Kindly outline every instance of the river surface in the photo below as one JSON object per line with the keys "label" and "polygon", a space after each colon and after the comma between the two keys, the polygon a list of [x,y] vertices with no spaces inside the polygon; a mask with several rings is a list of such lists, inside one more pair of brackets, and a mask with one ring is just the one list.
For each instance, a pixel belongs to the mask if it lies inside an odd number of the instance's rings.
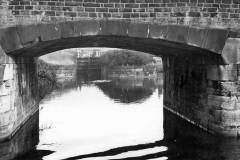
{"label": "river surface", "polygon": [[104,80],[100,77],[88,78],[78,75],[74,80],[62,82],[60,86],[45,97],[41,102],[39,111],[32,117],[14,137],[11,141],[0,143],[0,160],[10,159],[18,153],[23,153],[27,150],[32,150],[15,159],[18,160],[77,160],[81,159],[88,160],[162,160],[168,159],[173,160],[240,160],[240,142],[236,139],[229,139],[213,136],[195,127],[163,109],[163,93],[162,76],[157,79],[123,79],[117,78]]}

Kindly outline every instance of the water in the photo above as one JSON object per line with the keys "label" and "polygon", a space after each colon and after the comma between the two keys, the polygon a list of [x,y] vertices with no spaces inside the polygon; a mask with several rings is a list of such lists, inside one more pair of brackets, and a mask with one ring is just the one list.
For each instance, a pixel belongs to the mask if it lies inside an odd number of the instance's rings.
{"label": "water", "polygon": [[76,160],[80,159],[89,160],[106,160],[110,159],[119,160],[176,160],[236,160],[240,159],[240,142],[236,139],[229,139],[213,136],[192,125],[163,109],[162,81],[161,77],[157,79],[122,79],[118,78],[105,80],[105,78],[87,76],[87,78],[77,74],[77,77],[71,81],[62,81],[62,85],[44,98],[40,105],[40,111],[33,116],[14,137],[11,141],[4,142],[0,143],[0,160],[4,160],[11,159],[19,153],[24,154],[14,159],[21,160]]}
{"label": "water", "polygon": [[[40,128],[46,128],[40,134],[40,142],[36,149],[56,151],[54,153],[45,157],[46,160],[61,159],[103,151],[124,146],[129,146],[157,141],[163,139],[163,108],[161,107],[162,95],[158,96],[158,90],[148,89],[144,89],[140,87],[133,89],[128,86],[124,89],[116,85],[121,83],[118,81],[107,82],[84,84],[68,89],[56,90],[44,100],[40,106],[41,107],[40,116]],[[155,152],[165,150],[165,147],[161,146],[153,149],[152,152]],[[135,153],[124,153],[125,155],[114,156],[114,158],[121,157],[134,154]],[[141,93],[137,96],[132,96],[135,94],[137,95],[136,91]],[[134,101],[131,99],[128,97],[133,97]],[[110,93],[112,97],[108,96]],[[148,97],[146,101],[146,96]]]}

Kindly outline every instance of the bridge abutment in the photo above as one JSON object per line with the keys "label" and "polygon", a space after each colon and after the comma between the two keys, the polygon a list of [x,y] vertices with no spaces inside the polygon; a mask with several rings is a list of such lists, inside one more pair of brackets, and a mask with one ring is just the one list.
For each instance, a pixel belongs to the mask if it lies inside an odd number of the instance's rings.
{"label": "bridge abutment", "polygon": [[228,136],[240,136],[240,101],[239,96],[240,84],[238,80],[239,78],[239,65],[235,64],[227,65],[217,64],[211,64],[204,62],[197,58],[194,60],[190,58],[182,57],[165,57],[163,61],[165,74],[164,75],[164,107],[168,110],[174,113],[192,123],[212,133]]}
{"label": "bridge abutment", "polygon": [[5,54],[3,50],[0,50],[0,140],[10,139],[18,130],[31,116],[34,113],[38,110],[38,91],[37,84],[36,67],[33,58],[29,58],[24,57],[18,58],[11,57]]}

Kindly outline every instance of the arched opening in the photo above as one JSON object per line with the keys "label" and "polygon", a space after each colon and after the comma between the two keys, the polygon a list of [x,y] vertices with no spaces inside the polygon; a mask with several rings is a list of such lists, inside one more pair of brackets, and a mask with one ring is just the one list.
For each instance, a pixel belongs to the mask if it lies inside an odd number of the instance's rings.
{"label": "arched opening", "polygon": [[[198,93],[205,93],[206,89],[206,83],[205,78],[206,74],[206,65],[213,64],[218,64],[222,63],[221,56],[210,51],[196,47],[190,46],[184,44],[162,40],[157,39],[120,36],[105,36],[98,35],[96,36],[89,36],[65,38],[47,41],[34,44],[23,48],[8,52],[8,54],[14,56],[16,60],[16,66],[18,66],[18,79],[26,85],[19,85],[21,95],[25,95],[23,103],[28,102],[29,95],[34,95],[30,93],[35,93],[33,88],[34,84],[32,82],[30,73],[36,74],[34,70],[28,69],[33,67],[27,67],[34,64],[33,59],[39,56],[55,51],[67,48],[78,47],[112,47],[140,51],[163,57],[164,69],[165,69],[164,86],[165,91],[164,94],[164,104],[171,106],[170,110],[176,109],[177,113],[182,113],[194,120],[198,119],[202,115],[195,114],[194,107],[190,107],[190,103],[197,103],[207,96]],[[98,87],[106,94],[110,94],[114,97],[119,95],[113,95],[114,91],[110,90],[113,89],[118,89],[115,84],[110,84],[110,89],[105,87],[104,85],[98,83]],[[158,141],[156,142],[150,143],[150,146],[162,146],[162,141]],[[166,154],[166,152],[150,155],[154,157],[156,154],[160,157]],[[130,146],[127,148],[133,148],[138,149],[138,145],[134,146]],[[139,146],[146,149],[148,145]],[[188,106],[183,108],[177,108],[183,105]],[[205,109],[199,107],[200,112]],[[212,114],[205,112],[204,110],[203,114]],[[117,82],[121,83],[125,84],[125,82]],[[121,94],[125,94],[124,90]],[[47,153],[51,153],[51,151],[47,151]],[[77,157],[74,159],[85,157]],[[121,152],[119,149],[117,153]],[[89,155],[90,158],[93,155]],[[191,87],[195,86],[195,88]]]}

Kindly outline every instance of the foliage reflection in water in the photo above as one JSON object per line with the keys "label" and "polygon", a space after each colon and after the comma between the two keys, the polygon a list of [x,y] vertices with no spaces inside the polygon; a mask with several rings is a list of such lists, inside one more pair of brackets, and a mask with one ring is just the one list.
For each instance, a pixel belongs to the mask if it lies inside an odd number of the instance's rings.
{"label": "foliage reflection in water", "polygon": [[[82,84],[77,83],[70,86],[64,87],[58,90],[53,91],[41,104],[40,119],[40,128],[45,128],[40,134],[40,142],[37,149],[45,150],[48,149],[56,152],[44,158],[47,159],[60,159],[93,153],[100,152],[114,148],[125,146],[130,146],[140,144],[145,144],[151,142],[158,141],[163,138],[163,120],[162,95],[158,94],[157,86],[147,89],[146,84],[141,82],[142,85],[134,86],[134,81],[128,82],[128,84],[133,83],[129,86],[124,86],[127,82],[114,81],[98,83],[100,82]],[[153,149],[152,152],[157,152],[166,149],[162,146]],[[135,153],[123,153],[114,158],[128,156]]]}

